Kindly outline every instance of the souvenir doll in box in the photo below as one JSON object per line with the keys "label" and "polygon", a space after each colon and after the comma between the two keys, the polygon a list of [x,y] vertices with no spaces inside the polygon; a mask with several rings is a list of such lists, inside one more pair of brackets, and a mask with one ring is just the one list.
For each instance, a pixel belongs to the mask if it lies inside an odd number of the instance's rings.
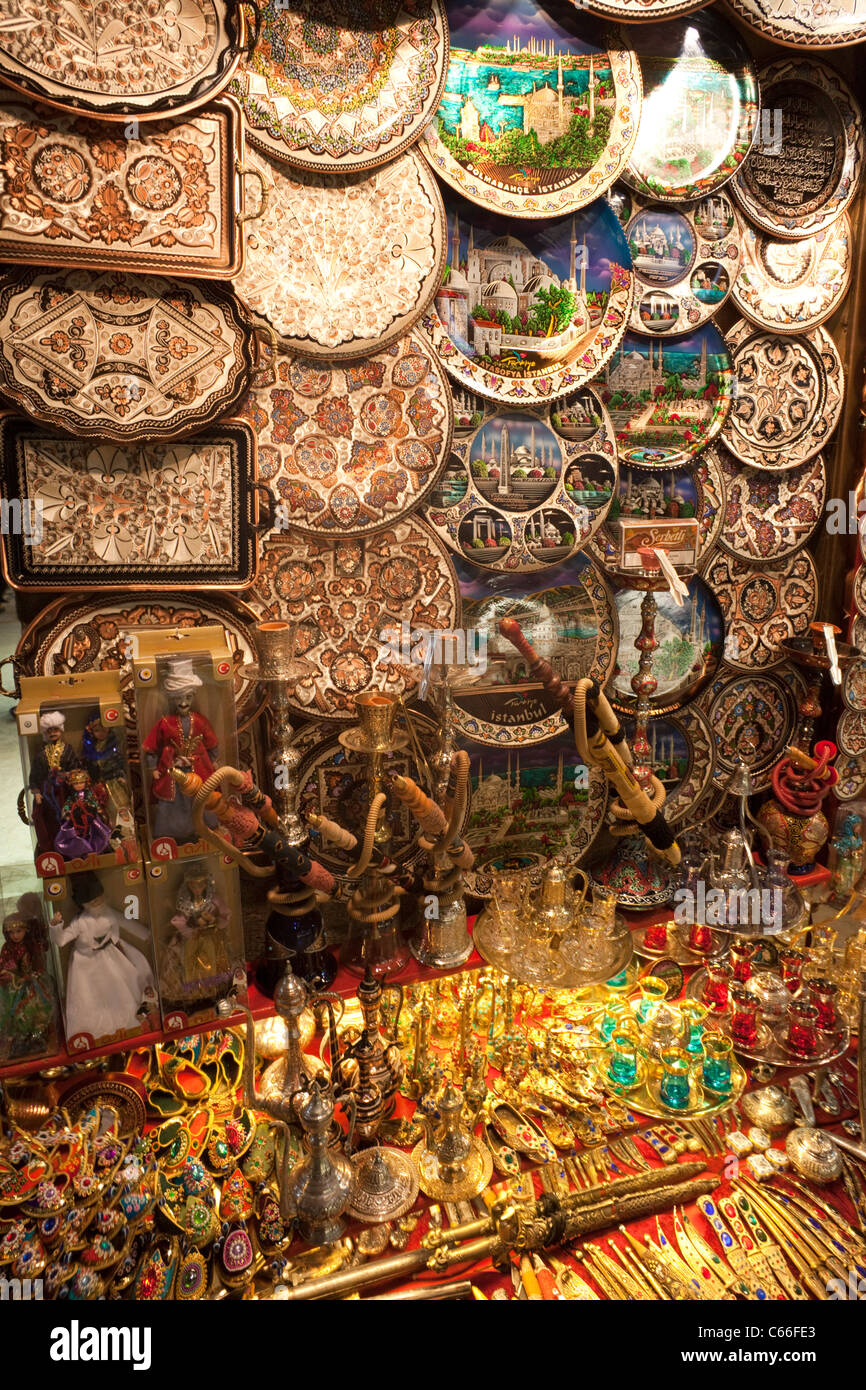
{"label": "souvenir doll in box", "polygon": [[2,916],[2,941],[0,945],[0,1065],[56,1053],[60,1045],[58,1022],[57,994],[42,895],[37,890],[20,894],[4,894]]}
{"label": "souvenir doll in box", "polygon": [[246,1003],[246,977],[238,868],[223,856],[212,854],[206,857],[170,861],[146,866],[151,919],[155,942],[164,1027],[174,1032],[219,1016],[219,1007],[224,1000],[232,1010]]}

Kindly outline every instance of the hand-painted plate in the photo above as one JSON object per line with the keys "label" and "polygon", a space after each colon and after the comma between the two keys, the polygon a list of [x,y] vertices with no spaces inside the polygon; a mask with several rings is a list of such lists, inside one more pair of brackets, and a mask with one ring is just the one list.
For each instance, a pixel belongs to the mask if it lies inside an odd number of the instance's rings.
{"label": "hand-painted plate", "polygon": [[[664,718],[653,718],[648,721],[647,733],[652,771],[665,788],[664,816],[669,825],[678,823],[687,815],[693,815],[696,805],[712,784],[714,760],[714,739],[706,718],[694,704]],[[634,720],[623,721],[629,747],[634,733]]]}
{"label": "hand-painted plate", "polygon": [[[855,608],[859,614],[866,615],[866,565],[860,565],[855,572],[853,584],[853,597]],[[863,643],[855,634],[852,638],[853,644],[859,648],[863,649]],[[863,533],[861,532],[860,540],[861,554],[864,544]]]}
{"label": "hand-painted plate", "polygon": [[244,60],[230,88],[243,106],[248,140],[267,154],[297,167],[347,171],[372,168],[398,155],[412,143],[435,111],[445,80],[448,57],[448,31],[443,0],[331,0],[323,6],[312,0],[269,0],[263,7],[256,48]]}
{"label": "hand-painted plate", "polygon": [[686,19],[677,19],[632,31],[631,38],[640,60],[644,94],[639,135],[622,178],[642,196],[669,201],[691,201],[709,195],[734,176],[749,153],[757,127],[759,95],[756,76],[749,52],[737,32],[713,12],[703,11]]}
{"label": "hand-painted plate", "polygon": [[590,14],[617,19],[631,23],[654,22],[693,12],[706,4],[707,0],[669,0],[582,0],[580,7]]}
{"label": "hand-painted plate", "polygon": [[384,349],[349,364],[327,364],[318,359],[276,357],[268,384],[256,384],[237,410],[255,429],[258,442],[260,479],[268,483],[280,503],[280,522],[306,533],[335,537],[361,535],[392,523],[429,494],[448,459],[451,436],[451,391],[448,379],[428,346],[412,333]]}
{"label": "hand-painted plate", "polygon": [[853,250],[851,222],[844,212],[830,227],[796,241],[773,239],[751,227],[744,228],[741,272],[733,289],[733,300],[743,315],[758,326],[784,333],[802,332],[821,324],[838,309],[848,290],[852,267]]}
{"label": "hand-painted plate", "polygon": [[863,116],[853,92],[835,71],[803,54],[770,65],[760,73],[762,107],[767,113],[767,128],[731,188],[750,221],[771,236],[800,240],[830,226],[849,205],[857,190],[863,166]]}
{"label": "hand-painted plate", "polygon": [[574,211],[601,195],[622,170],[638,133],[641,87],[637,57],[626,45],[624,35],[614,32],[605,37],[600,26],[560,6],[555,14],[533,0],[508,0],[492,8],[466,6],[463,0],[450,0],[448,10],[452,49],[445,88],[434,122],[423,134],[420,147],[438,174],[472,202],[517,217],[544,218]]}
{"label": "hand-painted plate", "polygon": [[767,669],[787,659],[782,643],[792,638],[805,636],[816,616],[818,600],[818,582],[813,559],[806,550],[768,567],[759,568],[719,551],[704,570],[705,579],[714,592],[724,615],[726,634],[724,653],[728,665],[741,670]]}
{"label": "hand-painted plate", "polygon": [[247,163],[260,174],[270,191],[266,209],[247,234],[245,268],[234,282],[239,295],[274,329],[284,349],[314,357],[356,357],[377,350],[405,334],[430,303],[441,283],[445,253],[445,230],[442,204],[436,183],[425,162],[411,150],[368,174],[316,173],[279,166],[254,149],[247,150]]}
{"label": "hand-painted plate", "polygon": [[724,514],[724,487],[713,448],[709,448],[691,467],[662,472],[645,470],[627,464],[620,471],[617,499],[610,509],[599,531],[592,539],[589,546],[590,553],[602,563],[606,571],[628,577],[628,567],[621,567],[621,540],[618,524],[619,518],[642,519],[658,518],[667,521],[698,519],[697,568],[701,566],[710,555],[721,527]]}
{"label": "hand-painted plate", "polygon": [[633,282],[628,244],[611,208],[601,199],[571,217],[520,225],[520,237],[514,236],[512,220],[472,205],[449,191],[445,197],[448,222],[448,262],[434,305],[421,324],[450,375],[464,388],[505,404],[529,405],[563,396],[588,382],[611,356],[626,328],[631,305]]}
{"label": "hand-painted plate", "polygon": [[842,694],[845,705],[850,709],[862,713],[866,713],[866,656],[852,661],[845,669],[843,675]]}
{"label": "hand-painted plate", "polygon": [[401,662],[395,662],[388,651],[392,633],[409,648],[411,633],[417,629],[454,633],[460,623],[460,595],[456,576],[447,553],[438,538],[415,516],[408,516],[369,536],[330,540],[308,537],[296,532],[270,539],[263,545],[258,578],[252,590],[270,618],[300,623],[298,654],[315,664],[317,674],[299,682],[288,698],[293,708],[310,717],[355,720],[355,696],[369,689],[397,695],[411,694],[421,674],[421,665],[412,666],[411,651],[400,652]]}
{"label": "hand-painted plate", "polygon": [[712,317],[729,296],[737,277],[741,261],[740,242],[743,227],[729,200],[722,191],[681,209],[641,202],[634,196],[632,216],[626,227],[635,273],[635,297],[629,326],[635,333],[664,336],[692,331]]}
{"label": "hand-painted plate", "polygon": [[866,759],[850,757],[839,755],[834,762],[834,766],[838,774],[838,779],[833,789],[833,795],[839,802],[846,802],[859,798],[866,787]]}
{"label": "hand-painted plate", "polygon": [[723,337],[711,322],[692,333],[658,341],[629,332],[594,384],[610,414],[616,433],[620,463],[669,470],[689,463],[722,429],[731,407],[732,389],[731,358]]}
{"label": "hand-painted plate", "polygon": [[[688,592],[681,605],[676,605],[667,590],[655,592],[656,605],[655,634],[658,645],[652,668],[658,687],[648,703],[658,716],[677,710],[689,701],[714,677],[722,659],[724,640],[724,623],[720,607],[711,589],[697,576],[688,581]],[[641,606],[645,592],[635,589],[621,589],[615,594],[619,628],[619,647],[608,695],[615,708],[625,713],[633,712],[637,703],[630,681],[638,673],[639,653],[634,644],[642,629]]]}
{"label": "hand-painted plate", "polygon": [[751,28],[785,46],[830,49],[857,44],[866,39],[866,16],[857,17],[860,10],[860,0],[783,0],[728,0],[734,13]]}
{"label": "hand-painted plate", "polygon": [[802,464],[819,453],[838,424],[844,393],[844,374],[840,357],[832,338],[822,326],[797,336],[758,329],[744,320],[738,320],[726,336],[737,382],[736,396],[722,435],[723,442],[742,463],[765,469],[788,470]]}
{"label": "hand-painted plate", "polygon": [[563,732],[569,726],[555,700],[526,674],[526,663],[513,646],[501,636],[497,627],[503,617],[515,617],[532,646],[569,682],[592,675],[604,686],[616,656],[617,625],[612,597],[598,570],[580,553],[570,561],[535,575],[485,572],[458,558],[455,563],[460,583],[465,631],[477,633],[486,653],[486,667],[472,682],[454,686],[455,721],[461,735],[485,744],[516,746],[541,742]]}
{"label": "hand-painted plate", "polygon": [[845,710],[838,721],[836,739],[841,752],[850,758],[861,758],[866,756],[866,715],[850,710]]}
{"label": "hand-painted plate", "polygon": [[187,435],[229,412],[250,383],[253,346],[252,325],[241,302],[227,289],[115,272],[29,270],[0,285],[0,390],[33,416],[76,435],[121,441]]}
{"label": "hand-painted plate", "polygon": [[617,478],[616,452],[611,424],[596,394],[586,389],[551,406],[529,410],[497,408],[475,396],[479,424],[474,430],[456,430],[450,459],[424,510],[424,516],[451,549],[475,564],[495,570],[530,571],[558,564],[582,547],[601,524],[613,497]]}
{"label": "hand-painted plate", "polygon": [[793,470],[773,473],[741,464],[723,445],[714,446],[726,483],[726,502],[724,526],[719,539],[720,547],[737,558],[751,564],[775,563],[793,554],[807,542],[823,517],[826,492],[826,473],[823,458],[820,454]]}
{"label": "hand-painted plate", "polygon": [[797,702],[803,690],[802,683],[791,668],[783,668],[778,672],[732,677],[724,671],[707,691],[701,701],[716,741],[715,782],[721,786],[726,785],[741,760],[745,763],[751,775],[755,791],[763,791],[769,786],[773,767],[791,739],[797,721]]}

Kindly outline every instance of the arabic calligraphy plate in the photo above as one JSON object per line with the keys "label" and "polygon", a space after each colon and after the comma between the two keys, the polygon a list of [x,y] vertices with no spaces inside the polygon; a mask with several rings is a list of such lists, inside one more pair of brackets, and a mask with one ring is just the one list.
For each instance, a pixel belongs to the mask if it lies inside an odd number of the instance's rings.
{"label": "arabic calligraphy plate", "polygon": [[[612,506],[599,531],[590,542],[590,552],[602,562],[607,571],[627,575],[628,570],[620,567],[621,543],[617,523],[620,518],[647,518],[651,516],[669,520],[698,518],[697,567],[701,567],[710,554],[720,532],[724,515],[724,484],[712,445],[689,467],[662,472],[625,465],[620,471],[617,502]],[[630,558],[639,563],[639,555],[630,551]]]}
{"label": "arabic calligraphy plate", "polygon": [[725,660],[731,667],[743,670],[766,669],[787,659],[782,644],[792,638],[806,635],[817,611],[818,583],[814,562],[808,551],[802,551],[769,567],[760,568],[720,551],[709,563],[704,573],[720,604],[726,627]]}
{"label": "arabic calligraphy plate", "polygon": [[630,326],[635,333],[666,335],[688,332],[711,318],[730,295],[740,269],[742,225],[729,199],[721,191],[683,208],[670,208],[632,198],[632,215],[625,229],[634,264],[636,286]]}
{"label": "arabic calligraphy plate", "polygon": [[796,241],[774,239],[751,227],[744,228],[741,272],[733,288],[733,300],[743,315],[758,326],[784,333],[802,332],[821,324],[838,309],[848,290],[852,267],[853,249],[851,224],[847,214],[843,212],[831,226]]}
{"label": "arabic calligraphy plate", "polygon": [[830,49],[856,44],[866,39],[866,17],[857,18],[860,0],[804,0],[741,0],[727,0],[735,14],[751,28],[785,46]]}
{"label": "arabic calligraphy plate", "polygon": [[[697,576],[688,581],[688,593],[681,606],[675,603],[667,590],[656,592],[655,636],[658,643],[653,669],[658,685],[650,699],[650,708],[660,715],[675,711],[696,695],[715,674],[721,662],[724,643],[724,623],[720,607],[711,589]],[[623,588],[615,594],[619,628],[619,645],[608,696],[615,708],[627,714],[634,711],[636,699],[630,683],[638,670],[639,654],[634,644],[642,629],[641,604],[645,595],[642,590]]]}
{"label": "arabic calligraphy plate", "polygon": [[719,537],[720,548],[750,564],[776,563],[799,550],[809,539],[823,516],[826,491],[826,473],[822,454],[791,470],[773,473],[743,465],[721,444],[713,447],[725,478],[726,501],[724,526]]}
{"label": "arabic calligraphy plate", "polygon": [[797,717],[797,701],[804,687],[791,667],[783,667],[778,671],[732,678],[724,671],[706,691],[701,701],[716,740],[716,764],[714,778],[718,785],[726,784],[740,761],[745,762],[751,775],[755,791],[763,791],[769,786],[773,767],[793,734]]}

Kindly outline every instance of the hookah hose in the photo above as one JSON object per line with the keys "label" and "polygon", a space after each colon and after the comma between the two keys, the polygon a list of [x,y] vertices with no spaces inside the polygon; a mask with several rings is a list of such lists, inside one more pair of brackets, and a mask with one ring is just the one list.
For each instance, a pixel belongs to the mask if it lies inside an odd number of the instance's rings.
{"label": "hookah hose", "polygon": [[[356,888],[347,905],[347,912],[354,920],[367,925],[375,925],[390,920],[400,912],[399,898],[405,891],[401,886],[380,875],[377,876],[379,881],[362,893],[360,886]],[[374,796],[367,815],[359,859],[347,872],[347,877],[351,879],[359,878],[367,872],[373,856],[376,829],[381,811],[387,799],[386,793],[380,792]]]}
{"label": "hookah hose", "polygon": [[838,779],[838,772],[830,764],[837,753],[837,748],[832,742],[825,740],[815,745],[816,758],[812,758],[795,747],[786,748],[786,755],[777,763],[772,774],[772,786],[776,799],[787,812],[801,816],[808,816],[820,810],[823,798]]}

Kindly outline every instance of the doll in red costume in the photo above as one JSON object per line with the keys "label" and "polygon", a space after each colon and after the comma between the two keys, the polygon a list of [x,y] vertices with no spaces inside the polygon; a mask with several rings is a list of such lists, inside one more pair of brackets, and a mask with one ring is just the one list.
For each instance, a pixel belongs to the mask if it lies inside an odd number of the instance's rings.
{"label": "doll in red costume", "polygon": [[152,775],[150,790],[152,838],[170,837],[179,845],[194,842],[198,837],[192,823],[189,800],[181,793],[171,773],[174,768],[193,773],[204,781],[214,772],[217,737],[207,718],[194,708],[195,693],[204,683],[195,672],[190,657],[169,661],[161,686],[169,701],[170,712],[159,719],[142,743],[142,749],[148,757]]}

